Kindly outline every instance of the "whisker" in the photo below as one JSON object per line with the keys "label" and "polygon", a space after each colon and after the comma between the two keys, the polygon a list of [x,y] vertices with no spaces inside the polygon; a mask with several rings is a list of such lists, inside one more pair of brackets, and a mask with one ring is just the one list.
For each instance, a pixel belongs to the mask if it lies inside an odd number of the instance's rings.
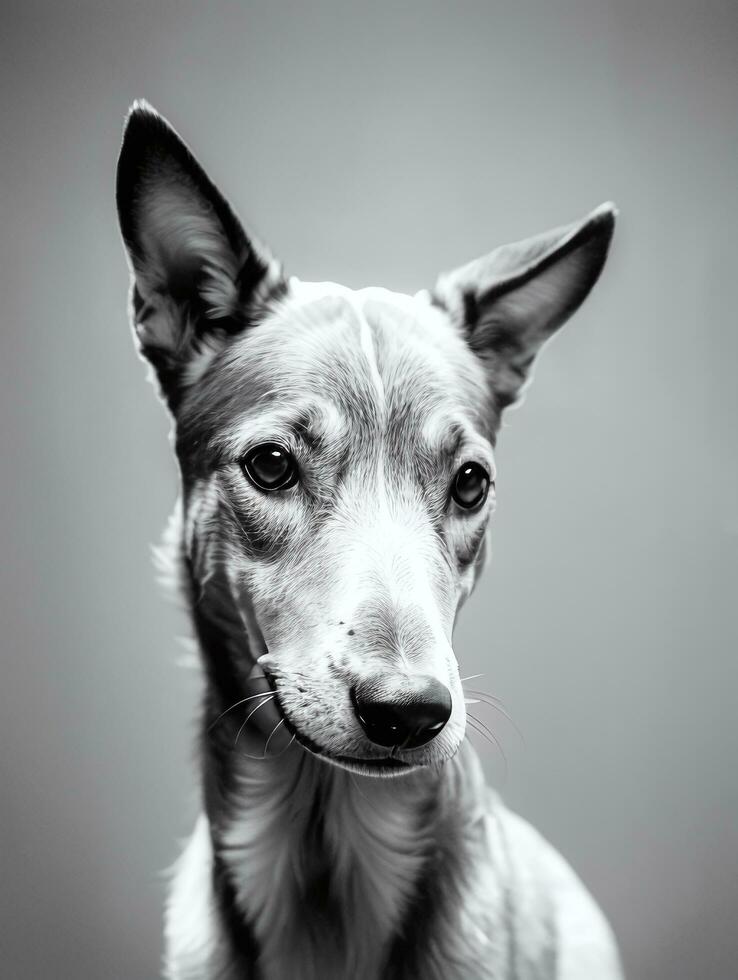
{"label": "whisker", "polygon": [[497,748],[492,741],[477,725],[472,718],[468,717],[467,720],[469,730],[479,735],[487,741],[491,745],[495,748]]}
{"label": "whisker", "polygon": [[499,744],[497,739],[493,737],[492,733],[488,729],[485,731],[475,717],[468,713],[467,717],[467,721],[474,731],[475,731],[483,737],[492,745],[499,748]]}
{"label": "whisker", "polygon": [[267,740],[264,749],[264,753],[263,758],[266,759],[269,745],[273,737],[277,731],[284,723],[284,718],[282,718],[277,724],[272,731]]}
{"label": "whisker", "polygon": [[465,699],[465,703],[484,703],[498,712],[510,723],[523,743],[525,743],[525,738],[519,727],[500,701],[493,696],[480,691],[470,692],[476,694],[479,700],[469,699]]}
{"label": "whisker", "polygon": [[483,696],[495,702],[502,703],[502,699],[488,692],[477,689],[466,688],[465,690],[472,694],[479,696]]}
{"label": "whisker", "polygon": [[296,735],[294,732],[290,740],[283,750],[274,757],[276,759],[281,758],[281,756],[285,754],[295,741],[296,739]]}
{"label": "whisker", "polygon": [[468,717],[472,719],[497,746],[502,753],[502,749],[498,739],[489,727],[476,716],[469,713]]}
{"label": "whisker", "polygon": [[243,730],[252,716],[267,702],[275,697],[275,693],[271,692],[261,696],[264,698],[248,715],[238,730],[234,743],[234,749],[236,746],[239,738]]}
{"label": "whisker", "polygon": [[484,676],[485,675],[482,673],[471,675],[459,679],[462,684],[467,681],[472,680],[483,677]]}
{"label": "whisker", "polygon": [[266,761],[264,756],[257,756],[246,752],[242,749],[240,751],[240,755],[250,760],[261,762]]}
{"label": "whisker", "polygon": [[508,764],[506,756],[500,742],[491,730],[482,722],[473,715],[468,714],[468,719],[471,726],[479,734],[486,738],[490,743],[495,745],[503,759],[505,768],[505,773],[507,778],[508,772]]}
{"label": "whisker", "polygon": [[236,702],[220,714],[208,728],[207,731],[210,732],[225,715],[237,707],[245,703],[258,697],[262,697],[275,692],[265,691],[244,698]]}

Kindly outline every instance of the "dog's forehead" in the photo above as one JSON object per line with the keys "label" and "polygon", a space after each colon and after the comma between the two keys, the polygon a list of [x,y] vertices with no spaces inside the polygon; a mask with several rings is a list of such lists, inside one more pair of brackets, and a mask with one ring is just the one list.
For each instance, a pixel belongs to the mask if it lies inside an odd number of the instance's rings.
{"label": "dog's forehead", "polygon": [[464,420],[482,434],[487,428],[488,395],[483,367],[443,311],[435,307],[427,294],[405,295],[374,287],[354,291],[333,283],[305,283],[292,279],[287,295],[263,321],[233,342],[217,359],[188,400],[179,432],[188,430],[198,442],[238,425],[245,418],[247,428],[263,413],[289,412],[312,403],[330,406],[343,421],[370,438],[380,433],[390,435],[395,443],[414,437],[435,420]]}
{"label": "dog's forehead", "polygon": [[303,385],[305,390],[337,399],[343,408],[385,410],[389,412],[407,402],[411,391],[416,405],[425,405],[429,411],[440,401],[454,402],[473,411],[483,411],[484,371],[443,311],[436,308],[425,293],[409,296],[373,286],[355,291],[334,283],[306,283],[292,279],[287,297],[264,327],[245,337],[238,355],[250,363],[248,374],[256,373],[265,384]]}

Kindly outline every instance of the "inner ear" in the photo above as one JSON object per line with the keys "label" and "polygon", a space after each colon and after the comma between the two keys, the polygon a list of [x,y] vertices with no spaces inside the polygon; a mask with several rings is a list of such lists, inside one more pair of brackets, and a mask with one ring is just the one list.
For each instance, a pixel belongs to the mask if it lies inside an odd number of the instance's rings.
{"label": "inner ear", "polygon": [[136,211],[139,215],[135,242],[138,250],[134,263],[138,270],[140,287],[144,293],[162,292],[177,303],[203,307],[199,312],[211,319],[235,315],[240,305],[239,271],[248,253],[244,236],[235,230],[228,236],[222,221],[186,177],[175,179],[170,175],[160,180],[155,177],[142,179],[136,202]]}
{"label": "inner ear", "polygon": [[[219,349],[223,342],[258,318],[265,305],[285,288],[280,266],[264,248],[247,235],[234,212],[172,127],[146,103],[136,103],[128,116],[118,165],[116,194],[121,229],[133,272],[133,302],[134,326],[142,353],[154,364],[165,396],[172,405],[177,400],[182,379],[198,354]],[[206,360],[199,356],[197,362],[201,369]]]}
{"label": "inner ear", "polygon": [[493,422],[496,427],[503,409],[520,398],[535,358],[543,344],[575,311],[586,297],[601,273],[611,240],[616,212],[608,203],[596,209],[581,221],[498,249],[440,278],[435,291],[436,302],[447,310],[487,368],[490,388],[497,415]]}

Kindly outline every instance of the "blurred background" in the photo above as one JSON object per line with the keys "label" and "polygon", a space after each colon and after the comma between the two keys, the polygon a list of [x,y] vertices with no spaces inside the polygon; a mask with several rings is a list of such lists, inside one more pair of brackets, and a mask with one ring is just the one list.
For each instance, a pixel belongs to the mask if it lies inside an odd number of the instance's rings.
{"label": "blurred background", "polygon": [[543,356],[525,405],[509,415],[501,440],[492,562],[457,629],[457,651],[465,674],[485,672],[478,685],[501,698],[523,735],[485,708],[479,715],[499,736],[508,762],[473,733],[491,782],[567,856],[608,912],[632,980],[730,980],[738,960],[737,510],[735,248],[738,150],[738,6],[714,0],[564,0],[468,3],[10,2],[3,4],[0,240],[2,533],[0,724],[0,974],[6,978],[152,980],[159,968],[164,877],[193,821],[198,798],[192,755],[198,675],[176,665],[187,628],[183,613],[156,588],[150,556],[178,489],[165,416],[133,351],[126,315],[127,273],[113,206],[114,168],[125,111],[134,97],[147,97],[178,128],[242,216],[300,277],[416,291],[446,269],[502,243],[572,220],[603,200],[614,199],[622,211],[610,262],[590,299]]}

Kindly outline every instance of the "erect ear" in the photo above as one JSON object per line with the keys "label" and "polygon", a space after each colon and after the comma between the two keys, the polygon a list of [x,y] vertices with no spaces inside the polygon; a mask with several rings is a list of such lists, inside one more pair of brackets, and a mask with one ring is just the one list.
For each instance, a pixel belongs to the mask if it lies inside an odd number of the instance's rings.
{"label": "erect ear", "polygon": [[204,370],[210,355],[255,319],[266,304],[285,287],[280,267],[266,250],[249,239],[229,206],[171,126],[146,102],[136,102],[128,115],[118,164],[116,195],[120,226],[133,271],[132,319],[140,350],[155,367],[163,395],[174,410],[185,385]]}
{"label": "erect ear", "polygon": [[616,212],[612,204],[603,204],[581,221],[513,244],[502,246],[491,253],[441,277],[434,292],[435,301],[448,311],[467,338],[470,345],[486,364],[498,423],[501,411],[519,398],[535,357],[542,345],[581,304],[600,275],[611,240]]}

